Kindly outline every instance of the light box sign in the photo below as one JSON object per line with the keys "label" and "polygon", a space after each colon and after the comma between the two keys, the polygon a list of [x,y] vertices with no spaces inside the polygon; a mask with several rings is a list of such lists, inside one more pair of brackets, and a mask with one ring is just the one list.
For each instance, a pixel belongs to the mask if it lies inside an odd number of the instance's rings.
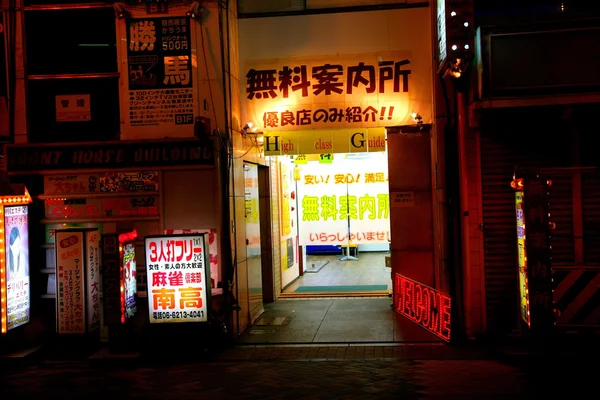
{"label": "light box sign", "polygon": [[55,231],[55,241],[57,276],[56,280],[57,288],[57,333],[62,334],[82,334],[99,329],[100,313],[100,257],[99,246],[100,236],[98,231],[94,229],[66,229]]}
{"label": "light box sign", "polygon": [[28,208],[24,205],[18,206],[0,206],[3,210],[4,240],[5,267],[2,272],[5,272],[4,285],[2,285],[2,329],[3,333],[26,323],[30,321],[30,285],[29,262],[28,223]]}
{"label": "light box sign", "polygon": [[137,231],[134,231],[118,235],[116,234],[106,234],[102,235],[102,269],[104,309],[104,322],[107,324],[115,324],[124,323],[129,319],[134,316],[137,310],[137,275],[135,255],[135,245],[133,241],[137,238]]}
{"label": "light box sign", "polygon": [[263,131],[286,130],[382,127],[415,124],[410,114],[417,109],[426,122],[431,118],[430,89],[422,73],[429,67],[415,63],[414,52],[421,53],[420,48],[412,51],[405,51],[290,59],[250,60],[245,66],[245,105],[248,117]]}
{"label": "light box sign", "polygon": [[206,234],[192,234],[190,235],[150,236],[145,238],[145,246],[147,281],[148,288],[147,292],[150,323],[169,323],[202,322],[208,321],[210,294],[210,269],[208,265],[208,261],[206,238]]}
{"label": "light box sign", "polygon": [[393,280],[394,290],[393,307],[398,312],[412,321],[431,332],[445,341],[449,342],[451,335],[451,298],[434,289],[396,273]]}
{"label": "light box sign", "polygon": [[298,193],[299,245],[336,245],[347,244],[349,235],[352,244],[388,244],[390,239],[390,202],[386,153],[363,153],[360,159],[351,159],[335,158],[330,165],[312,161],[297,167],[300,171],[300,178],[297,183]]}
{"label": "light box sign", "polygon": [[525,236],[526,238],[525,229],[526,229],[524,217],[523,204],[523,192],[518,190],[515,194],[515,202],[517,225],[517,243],[518,265],[519,276],[520,310],[522,319],[530,326],[530,316],[528,292],[527,268],[526,259]]}

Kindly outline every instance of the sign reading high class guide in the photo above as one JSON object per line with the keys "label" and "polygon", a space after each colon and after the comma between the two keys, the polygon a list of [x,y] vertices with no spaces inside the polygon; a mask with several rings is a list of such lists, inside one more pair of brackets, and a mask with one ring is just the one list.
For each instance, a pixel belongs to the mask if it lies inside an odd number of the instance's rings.
{"label": "sign reading high class guide", "polygon": [[148,286],[149,319],[151,323],[200,322],[206,322],[208,318],[210,295],[210,278],[207,265],[207,248],[204,234],[193,234],[191,235],[153,236],[145,238],[146,267]]}

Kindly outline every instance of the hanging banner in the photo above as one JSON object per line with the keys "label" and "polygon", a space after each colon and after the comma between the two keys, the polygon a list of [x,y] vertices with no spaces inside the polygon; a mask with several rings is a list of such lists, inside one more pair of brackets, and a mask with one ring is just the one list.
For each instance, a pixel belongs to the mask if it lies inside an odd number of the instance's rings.
{"label": "hanging banner", "polygon": [[338,245],[347,244],[349,235],[352,244],[367,244],[388,243],[390,239],[390,229],[389,212],[390,206],[387,161],[386,153],[366,153],[360,158],[348,158],[336,157],[331,164],[321,164],[312,160],[305,165],[299,166],[301,178],[298,182],[298,197],[300,245]]}
{"label": "hanging banner", "polygon": [[304,59],[249,60],[245,66],[245,106],[249,119],[265,132],[275,130],[287,130],[377,127],[414,124],[411,114],[418,111],[421,115],[430,109],[429,88],[421,86],[412,80],[413,72],[412,55],[410,51],[315,57]]}
{"label": "hanging banner", "polygon": [[386,137],[385,128],[358,128],[354,129],[325,129],[290,131],[272,131],[264,132],[264,156],[291,155],[322,154],[337,153],[381,152],[386,150]]}
{"label": "hanging banner", "polygon": [[151,236],[145,238],[146,269],[148,285],[148,306],[150,323],[206,322],[208,318],[210,293],[210,278],[207,266],[207,248],[204,234],[194,234],[182,236]]}
{"label": "hanging banner", "polygon": [[193,20],[187,17],[128,19],[125,23],[125,31],[121,47],[122,81],[127,83],[121,86],[121,114],[126,119],[120,131],[125,138],[148,137],[180,137],[193,136],[194,117],[198,109],[194,85],[197,81],[196,72],[196,57],[192,40]]}

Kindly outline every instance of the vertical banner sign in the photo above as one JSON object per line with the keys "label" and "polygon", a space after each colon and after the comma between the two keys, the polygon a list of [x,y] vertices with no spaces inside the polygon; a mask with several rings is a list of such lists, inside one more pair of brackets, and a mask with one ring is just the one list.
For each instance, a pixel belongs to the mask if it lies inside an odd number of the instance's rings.
{"label": "vertical banner sign", "polygon": [[529,295],[528,293],[527,264],[525,240],[526,236],[526,228],[523,207],[523,191],[520,190],[515,193],[515,202],[517,226],[517,246],[518,262],[519,284],[519,294],[520,300],[519,304],[521,316],[528,326],[530,325]]}
{"label": "vertical banner sign", "polygon": [[122,114],[127,124],[121,129],[124,134],[137,138],[142,131],[147,138],[149,132],[161,138],[167,133],[169,137],[181,137],[192,136],[193,130],[194,114],[197,102],[194,94],[193,61],[191,34],[191,21],[188,17],[155,18],[131,19],[126,21],[126,52],[121,54],[126,57],[126,76],[121,77],[127,80],[127,91],[122,91]]}
{"label": "vertical banner sign", "polygon": [[85,305],[84,272],[84,261],[83,256],[85,243],[84,242],[84,231],[56,231],[55,238],[57,277],[57,330],[59,334],[78,334],[85,333],[86,326]]}
{"label": "vertical banner sign", "polygon": [[210,293],[210,278],[207,266],[207,250],[204,233],[178,236],[151,236],[145,238],[146,270],[147,271],[149,320],[154,323],[206,322],[208,318]]}
{"label": "vertical banner sign", "polygon": [[86,244],[86,275],[85,279],[86,285],[87,311],[87,327],[89,333],[99,328],[100,314],[100,256],[99,251],[100,235],[97,230],[85,232]]}
{"label": "vertical banner sign", "polygon": [[102,272],[103,294],[103,319],[105,324],[110,325],[114,325],[118,324],[122,321],[121,298],[121,276],[119,254],[118,234],[102,234]]}
{"label": "vertical banner sign", "polygon": [[3,286],[1,289],[6,291],[6,312],[2,311],[3,324],[6,323],[6,330],[12,329],[29,322],[30,314],[30,289],[28,227],[28,210],[27,206],[12,206],[8,207],[4,207],[4,230],[6,269],[6,290]]}
{"label": "vertical banner sign", "polygon": [[530,327],[534,329],[543,329],[553,326],[554,319],[552,297],[552,285],[550,259],[549,223],[548,208],[548,182],[536,175],[525,177],[523,184],[523,208],[526,228],[525,237],[527,282],[529,295]]}
{"label": "vertical banner sign", "polygon": [[137,292],[137,288],[135,250],[134,242],[128,242],[121,245],[122,250],[123,286],[123,296],[122,303],[124,307],[123,314],[126,319],[132,317],[137,310],[136,300]]}

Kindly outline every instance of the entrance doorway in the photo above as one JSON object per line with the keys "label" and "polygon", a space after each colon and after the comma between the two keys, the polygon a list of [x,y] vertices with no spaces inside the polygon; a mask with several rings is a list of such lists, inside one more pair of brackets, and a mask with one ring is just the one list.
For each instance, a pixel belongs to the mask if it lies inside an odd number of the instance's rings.
{"label": "entrance doorway", "polygon": [[387,152],[379,152],[316,154],[273,157],[271,165],[279,172],[278,184],[271,196],[279,199],[279,208],[281,284],[280,298],[301,297],[384,297],[391,295],[392,283],[388,260],[390,247],[389,202],[389,189],[387,177]]}

